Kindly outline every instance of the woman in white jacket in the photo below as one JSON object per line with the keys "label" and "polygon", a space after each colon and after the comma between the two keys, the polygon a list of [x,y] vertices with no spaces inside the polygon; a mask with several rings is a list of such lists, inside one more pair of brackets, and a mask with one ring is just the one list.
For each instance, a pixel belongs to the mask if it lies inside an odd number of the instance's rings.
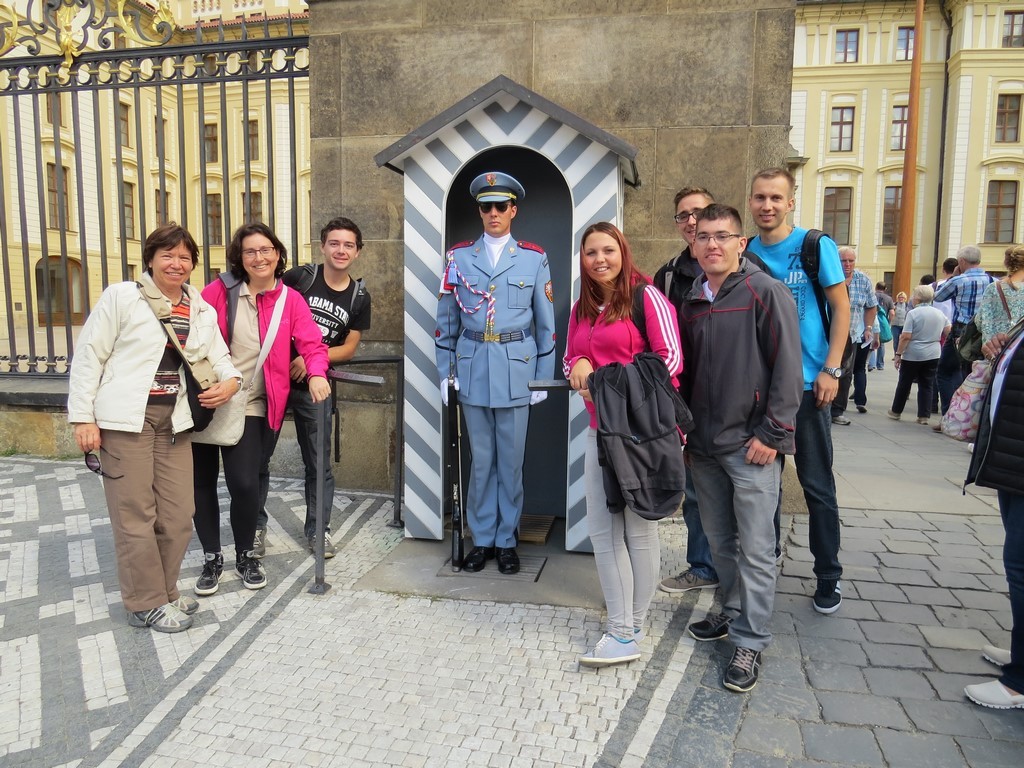
{"label": "woman in white jacket", "polygon": [[186,281],[198,261],[198,248],[190,233],[174,223],[155,229],[143,246],[144,273],[139,281],[118,283],[106,288],[84,325],[73,358],[70,377],[68,412],[78,447],[85,453],[87,466],[102,475],[114,539],[122,598],[130,625],[175,633],[190,627],[198,602],[179,593],[176,582],[191,533],[194,507],[191,438],[193,423],[179,357],[144,293],[167,304],[172,326],[190,362],[209,360],[219,381],[199,396],[203,407],[213,408],[228,401],[241,385],[241,376],[233,366],[217,325],[216,313]]}

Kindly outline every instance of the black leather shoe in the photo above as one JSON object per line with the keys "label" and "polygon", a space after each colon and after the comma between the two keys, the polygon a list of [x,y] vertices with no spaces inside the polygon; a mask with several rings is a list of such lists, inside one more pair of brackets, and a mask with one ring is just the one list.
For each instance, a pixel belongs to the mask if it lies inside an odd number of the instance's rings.
{"label": "black leather shoe", "polygon": [[520,569],[520,561],[515,548],[497,548],[497,552],[496,557],[500,573],[507,575],[516,574]]}
{"label": "black leather shoe", "polygon": [[474,547],[464,559],[462,567],[465,571],[477,572],[481,571],[484,567],[487,560],[494,558],[494,547]]}

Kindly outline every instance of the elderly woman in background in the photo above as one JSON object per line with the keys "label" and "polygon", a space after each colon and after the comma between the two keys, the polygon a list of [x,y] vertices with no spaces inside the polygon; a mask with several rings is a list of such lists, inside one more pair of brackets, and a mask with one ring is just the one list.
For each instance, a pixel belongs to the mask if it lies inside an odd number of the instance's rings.
{"label": "elderly woman in background", "polygon": [[901,291],[897,294],[893,308],[893,315],[891,325],[894,346],[898,349],[899,339],[900,335],[904,326],[907,312],[912,308],[908,301],[907,293]]}
{"label": "elderly woman in background", "polygon": [[166,305],[170,325],[191,364],[208,359],[219,381],[199,396],[203,406],[213,408],[227,402],[240,387],[240,373],[234,368],[218,328],[216,313],[186,281],[198,261],[198,247],[189,232],[174,223],[151,232],[143,247],[144,274],[138,280],[113,284],[104,291],[85,324],[76,347],[70,375],[68,413],[78,447],[86,454],[86,466],[102,475],[114,541],[122,597],[130,625],[172,634],[189,628],[199,603],[178,593],[177,580],[192,531],[193,499],[191,432],[193,420],[186,394],[180,353],[171,342],[150,301]]}
{"label": "elderly woman in background", "polygon": [[[290,371],[293,344],[306,365],[310,397],[317,404],[331,395],[326,376],[328,357],[321,333],[303,296],[281,283],[287,255],[286,247],[266,225],[254,222],[237,229],[227,249],[226,264],[231,276],[224,275],[207,285],[202,296],[216,309],[219,327],[246,382],[253,382],[247,391],[244,431],[238,443],[230,447],[193,443],[195,470],[195,527],[204,551],[204,568],[194,587],[197,596],[211,595],[218,591],[223,565],[220,534],[220,511],[217,495],[219,460],[223,457],[225,481],[231,497],[230,516],[236,556],[235,568],[245,588],[255,590],[266,587],[266,573],[253,551],[258,513],[261,507],[260,473],[272,454],[283,419],[290,388]],[[280,324],[261,369],[255,369],[278,302],[284,302]]]}
{"label": "elderly woman in background", "polygon": [[902,331],[897,341],[894,365],[900,373],[891,408],[888,412],[890,419],[899,420],[907,401],[913,382],[917,383],[918,414],[917,424],[928,425],[934,390],[935,375],[941,351],[941,339],[952,329],[949,321],[941,311],[933,307],[934,290],[928,285],[920,285],[914,288],[912,295],[914,308],[907,313]]}
{"label": "elderly woman in background", "polygon": [[1006,333],[1024,314],[1024,245],[1013,245],[1006,249],[1004,259],[1007,275],[1000,280],[992,282],[986,287],[977,311],[976,320],[984,342],[990,341],[997,333]]}

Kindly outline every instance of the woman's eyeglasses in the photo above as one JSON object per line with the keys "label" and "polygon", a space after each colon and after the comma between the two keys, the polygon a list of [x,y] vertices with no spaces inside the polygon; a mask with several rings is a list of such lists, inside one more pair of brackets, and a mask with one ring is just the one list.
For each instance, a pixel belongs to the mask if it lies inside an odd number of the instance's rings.
{"label": "woman's eyeglasses", "polygon": [[258,255],[266,258],[272,255],[277,249],[273,247],[264,247],[257,249],[246,249],[241,252],[243,258],[254,259]]}
{"label": "woman's eyeglasses", "polygon": [[120,479],[124,477],[124,475],[111,475],[102,470],[100,458],[96,453],[90,452],[84,455],[86,467],[93,472],[109,479]]}
{"label": "woman's eyeglasses", "polygon": [[486,213],[490,212],[493,206],[499,213],[505,213],[511,205],[511,202],[507,201],[501,201],[499,202],[480,202],[479,205],[481,212]]}

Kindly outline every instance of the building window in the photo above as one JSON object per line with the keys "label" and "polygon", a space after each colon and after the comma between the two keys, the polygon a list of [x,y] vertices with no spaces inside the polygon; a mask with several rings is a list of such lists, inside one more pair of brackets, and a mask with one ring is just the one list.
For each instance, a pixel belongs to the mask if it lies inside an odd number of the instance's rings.
{"label": "building window", "polygon": [[999,95],[997,103],[995,142],[1019,142],[1019,134],[1021,107],[1021,95]]}
{"label": "building window", "polygon": [[896,61],[909,61],[913,59],[914,45],[914,28],[901,26],[897,31]]}
{"label": "building window", "polygon": [[1004,13],[1004,23],[1003,30],[1002,47],[1015,48],[1020,48],[1024,47],[1024,11],[1013,11]]}
{"label": "building window", "polygon": [[253,191],[250,196],[243,193],[243,213],[247,222],[263,222],[262,192],[258,191]]}
{"label": "building window", "polygon": [[65,115],[64,105],[60,94],[56,92],[50,91],[45,93],[45,107],[46,121],[52,125],[59,125],[62,127],[67,127],[67,119]]}
{"label": "building window", "polygon": [[848,244],[850,239],[852,189],[848,187],[825,187],[822,223],[823,230],[830,235],[835,242],[841,245]]}
{"label": "building window", "polygon": [[135,185],[129,182],[122,182],[123,206],[123,214],[124,230],[126,239],[136,239],[135,218]]}
{"label": "building window", "polygon": [[840,30],[836,31],[835,63],[856,63],[858,60],[859,38],[859,30],[854,29],[850,30]]}
{"label": "building window", "polygon": [[896,186],[885,187],[882,222],[882,235],[881,244],[886,245],[895,245],[898,239],[899,221],[902,196],[902,187]]}
{"label": "building window", "polygon": [[131,104],[124,104],[118,101],[118,142],[123,146],[131,146]]}
{"label": "building window", "polygon": [[223,245],[221,194],[207,194],[205,198],[206,214],[209,242],[210,245]]}
{"label": "building window", "polygon": [[170,219],[170,192],[157,188],[155,191],[155,209],[156,221],[158,225],[162,225],[168,223]]}
{"label": "building window", "polygon": [[216,124],[210,123],[204,124],[203,144],[204,150],[204,160],[209,163],[213,163],[218,162],[218,129]]}
{"label": "building window", "polygon": [[249,157],[250,161],[258,161],[260,158],[260,145],[259,126],[257,120],[247,120],[247,134]]}
{"label": "building window", "polygon": [[890,140],[890,149],[896,151],[903,151],[906,147],[906,141],[909,117],[909,107],[906,105],[897,105],[893,107]]}
{"label": "building window", "polygon": [[1017,191],[1018,185],[1016,181],[990,181],[988,185],[988,195],[986,211],[985,241],[997,243],[1011,243],[1015,242],[1014,238],[1017,201]]}
{"label": "building window", "polygon": [[47,163],[47,180],[49,228],[54,229],[65,227],[70,228],[71,223],[70,214],[70,173],[68,166],[62,166],[61,181],[62,188],[58,191],[58,177],[56,165],[52,163]]}
{"label": "building window", "polygon": [[847,152],[853,150],[853,140],[854,118],[855,111],[853,107],[833,107],[831,111],[830,151],[840,151]]}

